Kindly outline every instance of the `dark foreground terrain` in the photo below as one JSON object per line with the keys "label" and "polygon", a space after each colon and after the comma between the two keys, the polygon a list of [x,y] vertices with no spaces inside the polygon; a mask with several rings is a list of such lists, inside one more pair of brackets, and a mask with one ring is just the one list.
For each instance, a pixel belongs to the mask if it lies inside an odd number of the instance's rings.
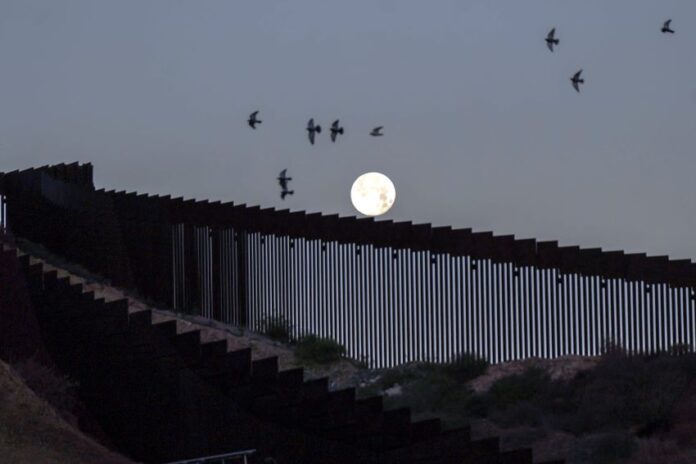
{"label": "dark foreground terrain", "polygon": [[502,449],[533,446],[535,461],[564,458],[569,464],[650,463],[696,463],[696,354],[685,352],[684,348],[675,347],[675,353],[663,353],[650,356],[628,356],[620,349],[612,347],[600,358],[566,358],[554,360],[534,359],[493,366],[472,357],[462,357],[459,362],[447,366],[416,364],[383,371],[364,383],[360,391],[364,395],[384,392],[387,396],[386,407],[393,408],[409,405],[417,418],[437,416],[449,427],[471,422],[478,436],[501,436]]}
{"label": "dark foreground terrain", "polygon": [[[501,437],[502,450],[533,447],[535,462],[562,459],[571,464],[628,463],[696,463],[696,356],[687,346],[673,346],[670,352],[631,357],[618,346],[608,344],[602,357],[569,357],[554,359],[531,359],[492,366],[468,354],[447,365],[415,363],[391,369],[369,370],[350,360],[342,359],[336,344],[329,340],[311,339],[290,342],[285,324],[269,324],[265,334],[256,334],[210,321],[160,310],[157,315],[162,321],[171,320],[227,339],[228,345],[251,348],[253,360],[276,356],[281,370],[303,367],[308,378],[329,376],[331,390],[356,386],[358,398],[384,393],[386,409],[411,408],[413,421],[438,416],[446,429],[472,423],[472,438]],[[12,367],[0,362],[0,462],[126,463],[130,461],[109,451],[89,434],[71,413],[79,402],[78,388],[60,373],[25,361]],[[92,291],[108,300],[125,297],[122,293],[97,277],[87,276],[63,263],[55,263],[62,274],[83,282]],[[129,297],[129,311],[149,309],[148,304]]]}
{"label": "dark foreground terrain", "polygon": [[[0,360],[0,463],[11,463],[54,464],[58,463],[83,464],[127,464],[132,462],[110,451],[93,439],[80,431],[71,421],[68,411],[60,411],[45,399],[38,396],[25,382],[21,376],[5,363]],[[62,395],[59,391],[61,384],[55,378],[51,384],[38,385],[34,387],[57,400]]]}

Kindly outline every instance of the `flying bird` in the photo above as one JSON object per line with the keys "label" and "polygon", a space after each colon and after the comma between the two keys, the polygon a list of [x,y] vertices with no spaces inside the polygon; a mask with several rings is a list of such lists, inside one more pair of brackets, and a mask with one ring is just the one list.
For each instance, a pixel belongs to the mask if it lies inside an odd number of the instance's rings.
{"label": "flying bird", "polygon": [[283,169],[280,173],[278,178],[277,179],[282,189],[287,189],[288,183],[288,182],[292,180],[292,178],[286,176],[287,169]]}
{"label": "flying bird", "polygon": [[321,126],[317,124],[315,126],[314,121],[312,117],[308,122],[307,131],[308,131],[308,135],[310,142],[313,146],[314,143],[316,133],[321,133]]}
{"label": "flying bird", "polygon": [[288,190],[288,182],[292,180],[292,178],[286,176],[287,169],[283,169],[280,173],[277,179],[281,188],[281,199],[284,200],[286,195],[290,195],[294,194],[294,190]]}
{"label": "flying bird", "polygon": [[673,34],[676,32],[670,28],[670,26],[672,21],[673,20],[669,19],[663,24],[663,26],[661,30],[662,33],[669,33]]}
{"label": "flying bird", "polygon": [[570,79],[574,88],[577,92],[580,92],[579,85],[580,84],[584,84],[584,79],[581,79],[580,76],[582,72],[582,69],[581,69],[575,73],[571,79]]}
{"label": "flying bird", "polygon": [[336,138],[338,134],[342,134],[344,133],[344,129],[343,127],[339,127],[339,120],[337,120],[333,122],[330,131],[331,129],[331,134],[330,134],[332,142],[335,142]]}
{"label": "flying bird", "polygon": [[556,32],[555,26],[548,34],[545,40],[548,48],[551,52],[555,51],[553,49],[554,45],[558,45],[559,43],[559,39],[555,38],[555,30]]}
{"label": "flying bird", "polygon": [[253,129],[257,128],[254,126],[263,122],[256,117],[259,111],[254,111],[249,117],[248,122],[249,126]]}
{"label": "flying bird", "polygon": [[378,126],[373,129],[370,134],[372,136],[382,136],[385,135],[381,132],[383,128],[383,126]]}

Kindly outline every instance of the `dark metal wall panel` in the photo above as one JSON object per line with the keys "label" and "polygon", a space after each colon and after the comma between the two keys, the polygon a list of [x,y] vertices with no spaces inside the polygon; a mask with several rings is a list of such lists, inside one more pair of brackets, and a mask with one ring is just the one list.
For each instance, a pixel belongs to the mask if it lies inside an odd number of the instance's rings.
{"label": "dark metal wall panel", "polygon": [[188,312],[193,311],[193,308],[200,306],[200,285],[198,280],[199,270],[199,259],[197,251],[197,241],[195,235],[196,228],[191,224],[184,224],[184,229],[183,233],[184,239],[184,270],[185,274],[184,278],[185,294],[186,300],[183,307],[184,311]]}
{"label": "dark metal wall panel", "polygon": [[531,310],[530,315],[530,329],[531,333],[529,345],[530,345],[530,355],[536,357],[541,357],[543,352],[544,326],[544,311],[541,273],[535,268],[531,267],[527,267],[528,273],[528,282],[530,298],[530,306]]}
{"label": "dark metal wall panel", "polygon": [[[68,257],[85,263],[146,295],[174,308],[257,329],[264,318],[276,314],[290,320],[293,337],[311,332],[343,342],[351,356],[368,358],[371,365],[382,367],[415,360],[445,361],[465,350],[498,362],[530,356],[552,357],[567,354],[598,354],[605,343],[611,340],[633,352],[666,349],[675,343],[694,343],[694,301],[691,296],[696,282],[696,265],[690,261],[573,247],[559,247],[557,242],[539,242],[466,229],[302,213],[120,192],[93,191],[90,171],[69,165],[1,176],[0,224],[17,219],[17,229],[55,249],[65,249]],[[39,220],[44,231],[52,228],[67,215],[95,248],[88,253],[70,245],[68,229],[59,227],[56,234],[41,233],[34,225]],[[107,218],[95,217],[95,211],[108,211]]]}
{"label": "dark metal wall panel", "polygon": [[0,195],[0,228],[3,232],[8,228],[7,219],[7,199],[5,195]]}

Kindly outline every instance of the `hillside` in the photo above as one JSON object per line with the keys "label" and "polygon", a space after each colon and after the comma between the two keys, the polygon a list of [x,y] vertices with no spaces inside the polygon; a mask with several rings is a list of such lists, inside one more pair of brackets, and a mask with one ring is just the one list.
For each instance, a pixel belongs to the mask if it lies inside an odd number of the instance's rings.
{"label": "hillside", "polygon": [[357,385],[362,379],[370,376],[369,371],[358,367],[358,363],[345,359],[330,366],[312,365],[303,365],[296,357],[292,346],[274,340],[263,334],[246,331],[234,326],[199,316],[165,310],[144,301],[126,290],[112,286],[104,279],[91,273],[80,266],[70,263],[48,251],[42,246],[20,239],[17,244],[17,249],[31,256],[31,264],[42,262],[46,270],[56,270],[59,277],[69,277],[71,283],[82,283],[84,291],[94,292],[96,298],[102,298],[107,302],[127,298],[129,305],[129,314],[150,309],[153,313],[153,323],[159,323],[173,320],[177,320],[177,333],[183,333],[195,330],[201,330],[201,340],[205,342],[219,340],[227,340],[228,351],[250,347],[253,360],[277,356],[279,370],[285,370],[300,366],[305,367],[305,381],[326,376],[330,377],[330,389],[335,390]]}
{"label": "hillside", "polygon": [[411,407],[415,418],[441,417],[446,428],[471,423],[474,437],[500,436],[502,450],[532,446],[535,462],[562,459],[569,464],[640,464],[655,463],[688,464],[696,461],[696,353],[671,354],[663,353],[647,356],[630,356],[615,348],[596,358],[570,357],[551,359],[530,359],[492,366],[472,357],[463,357],[459,362],[448,365],[417,363],[377,372],[358,392],[364,396],[384,393],[386,408]]}
{"label": "hillside", "polygon": [[51,464],[61,463],[82,464],[127,464],[132,462],[108,450],[67,423],[50,404],[38,397],[6,363],[0,361],[0,462],[13,463]]}
{"label": "hillside", "polygon": [[[389,409],[409,406],[414,420],[440,416],[446,428],[471,423],[473,439],[500,436],[502,450],[532,446],[536,462],[563,459],[570,464],[622,463],[626,464],[669,463],[684,464],[696,462],[696,421],[696,355],[680,351],[681,356],[659,355],[631,357],[614,347],[601,357],[566,357],[554,359],[530,359],[492,366],[472,356],[463,356],[458,363],[446,366],[423,363],[413,363],[392,369],[368,370],[347,359],[325,366],[304,366],[306,379],[328,376],[332,390],[355,386],[359,397],[385,393],[385,406]],[[109,301],[128,297],[130,313],[151,309],[157,322],[176,320],[178,333],[199,329],[203,340],[226,340],[228,349],[251,347],[253,360],[277,355],[280,370],[303,365],[296,355],[294,345],[275,341],[267,336],[196,316],[186,315],[156,308],[71,264],[64,262],[37,246],[25,243],[22,249],[53,265],[60,274],[84,285],[85,290]]]}

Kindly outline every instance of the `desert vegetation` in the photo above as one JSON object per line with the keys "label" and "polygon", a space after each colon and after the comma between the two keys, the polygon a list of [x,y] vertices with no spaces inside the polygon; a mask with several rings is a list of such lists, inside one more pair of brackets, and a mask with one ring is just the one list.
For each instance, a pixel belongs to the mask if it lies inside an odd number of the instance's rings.
{"label": "desert vegetation", "polygon": [[[684,346],[674,347],[666,352],[640,356],[630,355],[616,345],[608,346],[594,368],[581,371],[569,379],[553,379],[541,362],[518,373],[497,379],[484,391],[475,391],[471,386],[471,380],[485,373],[488,367],[485,361],[467,354],[448,364],[417,363],[383,371],[374,381],[359,388],[358,395],[363,396],[386,393],[385,403],[388,408],[411,407],[414,418],[441,417],[445,428],[479,423],[493,435],[501,435],[503,447],[535,446],[535,459],[563,458],[569,463],[582,464],[664,462],[696,462],[696,367],[696,355]],[[658,458],[661,453],[670,458]]]}
{"label": "desert vegetation", "polygon": [[292,326],[289,320],[282,316],[278,315],[266,315],[261,320],[259,325],[260,333],[277,342],[285,344],[292,348],[296,362],[298,365],[310,368],[319,367],[326,367],[334,363],[341,361],[345,357],[346,351],[345,347],[333,339],[326,337],[322,337],[311,333],[295,337],[292,336]]}
{"label": "desert vegetation", "polygon": [[299,339],[295,346],[295,355],[298,361],[304,365],[322,365],[329,364],[340,361],[345,355],[345,347],[330,338],[324,338],[311,334]]}
{"label": "desert vegetation", "polygon": [[260,320],[259,327],[259,332],[267,336],[272,340],[287,343],[292,342],[291,331],[291,324],[289,320],[282,316],[278,315],[266,315]]}

